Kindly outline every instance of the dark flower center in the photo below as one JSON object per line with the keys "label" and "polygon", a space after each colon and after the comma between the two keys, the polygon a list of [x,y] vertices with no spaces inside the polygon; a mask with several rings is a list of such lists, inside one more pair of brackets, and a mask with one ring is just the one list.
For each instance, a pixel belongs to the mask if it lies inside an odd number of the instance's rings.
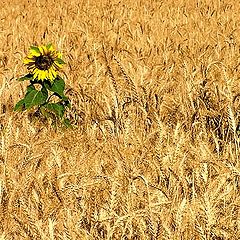
{"label": "dark flower center", "polygon": [[51,56],[47,55],[42,55],[38,57],[36,57],[35,64],[38,69],[43,70],[47,70],[51,67],[54,62],[54,61]]}

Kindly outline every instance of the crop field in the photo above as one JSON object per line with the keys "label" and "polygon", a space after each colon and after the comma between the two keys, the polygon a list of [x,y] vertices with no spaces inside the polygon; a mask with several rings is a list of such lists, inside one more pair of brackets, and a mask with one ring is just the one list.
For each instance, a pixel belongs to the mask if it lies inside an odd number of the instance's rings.
{"label": "crop field", "polygon": [[[240,53],[240,2],[233,0],[79,0],[1,0],[0,5],[0,240],[30,239],[55,240],[66,239],[97,240],[240,240]],[[66,85],[65,93],[72,105],[65,114],[70,120],[73,128],[54,127],[51,121],[33,113],[34,109],[21,112],[14,111],[14,106],[24,95],[29,82],[16,80],[26,74],[27,70],[23,63],[30,47],[49,43],[61,52],[65,63],[61,73]]]}

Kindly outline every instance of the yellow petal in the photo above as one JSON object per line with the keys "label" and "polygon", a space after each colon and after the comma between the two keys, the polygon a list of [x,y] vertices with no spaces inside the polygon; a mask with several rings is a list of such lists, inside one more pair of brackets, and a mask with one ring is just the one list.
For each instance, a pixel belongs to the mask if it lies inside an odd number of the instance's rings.
{"label": "yellow petal", "polygon": [[37,57],[32,54],[29,54],[27,57],[27,58],[32,59],[35,57]]}
{"label": "yellow petal", "polygon": [[38,69],[38,79],[41,80],[42,80],[43,75],[42,77],[43,74],[41,70],[40,72]]}
{"label": "yellow petal", "polygon": [[44,46],[40,46],[38,47],[41,54],[44,55]]}
{"label": "yellow petal", "polygon": [[47,54],[49,52],[46,46],[42,46],[44,53],[45,54]]}
{"label": "yellow petal", "polygon": [[30,52],[30,55],[27,57],[32,56],[36,56],[37,57],[41,55],[37,50],[31,48],[29,52]]}
{"label": "yellow petal", "polygon": [[53,79],[53,75],[51,69],[52,68],[48,69],[48,77],[51,81]]}
{"label": "yellow petal", "polygon": [[33,78],[36,79],[38,78],[38,71],[35,71],[34,69],[34,73]]}
{"label": "yellow petal", "polygon": [[26,65],[30,63],[31,62],[35,62],[31,59],[25,58],[24,60],[23,58],[23,63]]}
{"label": "yellow petal", "polygon": [[52,69],[52,73],[54,80],[56,78],[57,74],[57,72],[56,71]]}
{"label": "yellow petal", "polygon": [[44,71],[44,79],[47,79],[48,75],[48,72],[46,71]]}
{"label": "yellow petal", "polygon": [[41,80],[42,80],[46,79],[47,73],[46,71],[41,71]]}
{"label": "yellow petal", "polygon": [[54,79],[51,69],[49,69],[48,72],[48,76],[50,80],[53,80]]}
{"label": "yellow petal", "polygon": [[57,58],[63,59],[62,58],[62,53],[58,52],[57,54]]}
{"label": "yellow petal", "polygon": [[52,45],[47,49],[51,52],[55,52],[53,51],[55,50],[53,46]]}

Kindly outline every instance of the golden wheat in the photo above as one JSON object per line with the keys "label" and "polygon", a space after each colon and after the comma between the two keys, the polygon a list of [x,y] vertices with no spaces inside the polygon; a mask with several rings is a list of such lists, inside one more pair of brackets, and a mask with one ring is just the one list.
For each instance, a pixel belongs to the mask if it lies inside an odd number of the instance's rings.
{"label": "golden wheat", "polygon": [[[229,240],[240,239],[240,204],[239,200],[240,188],[239,138],[239,74],[240,38],[239,17],[240,5],[234,0],[214,0],[192,1],[182,0],[156,1],[131,0],[121,1],[114,0],[88,1],[45,0],[39,1],[14,0],[1,2],[0,33],[0,222],[0,239],[76,239],[93,240],[97,239],[174,240],[182,239]],[[15,81],[26,72],[22,63],[30,45],[53,43],[63,54],[66,65],[64,71],[67,88],[66,93],[73,107],[67,113],[75,127],[71,129],[55,129],[47,122],[33,116],[31,112],[15,113],[12,108],[25,92],[27,83]]]}

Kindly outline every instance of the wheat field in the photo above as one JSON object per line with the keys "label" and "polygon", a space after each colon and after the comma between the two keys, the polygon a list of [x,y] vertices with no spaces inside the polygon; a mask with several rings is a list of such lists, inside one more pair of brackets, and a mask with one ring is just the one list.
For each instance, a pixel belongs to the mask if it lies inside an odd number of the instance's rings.
{"label": "wheat field", "polygon": [[[0,152],[0,240],[30,239],[131,240],[229,240],[240,239],[240,167],[239,154],[240,132],[240,82],[240,2],[233,0],[100,0],[57,0],[2,0],[0,4]],[[28,83],[16,80],[27,72],[22,62],[31,45],[46,44],[50,42],[62,53],[65,62],[64,77],[67,85],[66,94],[70,100],[72,107],[67,113],[74,127],[70,129],[53,128],[50,123],[34,117],[31,111],[21,113],[13,111],[14,106],[24,94]]]}

